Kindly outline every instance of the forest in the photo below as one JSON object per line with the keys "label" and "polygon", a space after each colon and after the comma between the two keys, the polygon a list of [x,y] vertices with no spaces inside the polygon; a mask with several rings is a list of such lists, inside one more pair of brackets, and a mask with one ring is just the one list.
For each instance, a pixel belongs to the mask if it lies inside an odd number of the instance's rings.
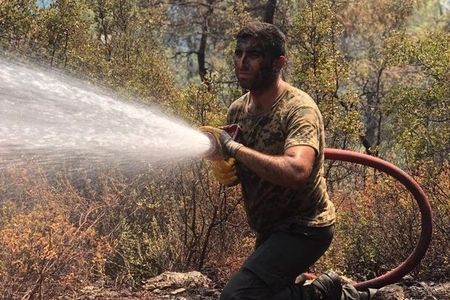
{"label": "forest", "polygon": [[[258,20],[274,23],[286,34],[288,45],[288,65],[283,75],[287,81],[308,93],[318,105],[324,117],[327,147],[351,150],[375,156],[395,164],[414,178],[427,194],[433,211],[433,235],[427,253],[411,275],[421,280],[450,281],[450,3],[446,1],[420,0],[113,0],[0,0],[0,57],[33,63],[91,82],[125,98],[132,97],[144,105],[155,106],[195,127],[206,125],[219,126],[225,123],[227,107],[243,93],[234,75],[232,61],[236,33],[247,21]],[[75,298],[83,287],[91,283],[115,287],[139,288],[145,280],[164,271],[200,271],[218,283],[225,283],[253,249],[254,235],[247,224],[239,187],[226,188],[215,181],[205,160],[191,160],[147,170],[131,176],[116,169],[85,169],[73,177],[63,171],[46,175],[39,166],[0,168],[0,291],[2,299],[55,299],[64,295]],[[370,279],[389,271],[407,258],[416,245],[421,228],[419,209],[414,199],[402,185],[392,178],[372,168],[336,161],[327,161],[325,171],[330,196],[337,209],[336,235],[330,248],[311,271],[318,273],[331,269],[359,281]]]}

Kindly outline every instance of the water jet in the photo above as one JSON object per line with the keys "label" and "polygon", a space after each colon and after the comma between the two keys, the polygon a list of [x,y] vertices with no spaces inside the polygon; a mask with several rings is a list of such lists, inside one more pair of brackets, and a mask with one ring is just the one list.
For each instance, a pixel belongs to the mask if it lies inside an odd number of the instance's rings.
{"label": "water jet", "polygon": [[176,118],[164,114],[154,107],[150,107],[134,101],[120,99],[105,89],[98,88],[84,81],[32,65],[0,58],[0,169],[10,165],[24,165],[30,159],[45,166],[56,166],[69,162],[76,165],[80,161],[87,161],[88,165],[109,164],[128,169],[160,162],[177,161],[202,156],[210,146],[209,139],[186,123]]}

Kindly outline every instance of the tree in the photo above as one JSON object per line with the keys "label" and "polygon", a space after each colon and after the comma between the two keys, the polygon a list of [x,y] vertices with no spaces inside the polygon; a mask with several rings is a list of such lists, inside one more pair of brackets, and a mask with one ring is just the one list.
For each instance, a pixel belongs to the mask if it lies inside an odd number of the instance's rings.
{"label": "tree", "polygon": [[344,54],[341,50],[340,43],[343,33],[343,28],[338,17],[338,11],[342,8],[332,1],[324,0],[304,1],[301,6],[293,16],[292,25],[288,30],[289,42],[291,50],[289,56],[292,60],[289,75],[294,84],[309,93],[319,106],[325,119],[325,126],[330,146],[341,148],[345,148],[356,143],[361,127],[357,95],[348,81],[349,71],[349,65],[345,58]]}
{"label": "tree", "polygon": [[32,28],[36,23],[36,16],[39,11],[35,0],[13,0],[15,1],[7,0],[0,0],[0,45],[3,47],[12,51],[20,49],[24,44],[28,44]]}
{"label": "tree", "polygon": [[[209,0],[196,1],[198,2],[174,1],[169,2],[167,10],[168,18],[168,26],[172,29],[167,34],[166,40],[173,50],[174,61],[178,64],[185,64],[188,70],[187,77],[179,79],[183,82],[190,81],[194,74],[198,74],[201,82],[207,83],[211,74],[220,70],[220,66],[227,58],[227,50],[233,37],[233,34],[241,24],[250,19],[246,13],[247,5],[239,2],[224,0],[217,1]],[[191,59],[195,57],[196,63]]]}
{"label": "tree", "polygon": [[400,31],[404,31],[407,21],[413,10],[414,1],[385,0],[375,3],[368,1],[359,1],[349,2],[344,5],[340,14],[344,28],[342,44],[351,71],[349,79],[357,93],[361,107],[364,127],[364,131],[361,135],[361,142],[367,153],[377,155],[380,149],[383,140],[382,133],[384,117],[380,108],[390,81],[389,74],[386,74],[387,62],[395,52],[388,52],[384,42],[390,36]]}
{"label": "tree", "polygon": [[382,109],[389,119],[388,133],[392,137],[388,144],[396,158],[405,164],[414,168],[424,164],[435,169],[440,170],[449,159],[448,155],[450,148],[448,142],[450,138],[450,80],[449,76],[450,56],[449,52],[450,46],[450,33],[441,31],[433,31],[415,35],[407,34],[394,37],[389,41],[390,47],[396,50],[396,54],[390,61],[391,71],[397,75],[397,79],[387,94],[387,100]]}
{"label": "tree", "polygon": [[[45,26],[43,31],[44,35],[40,38],[45,38],[47,43],[43,45],[48,49],[48,57],[50,61],[50,66],[61,63],[65,68],[68,63],[69,58],[76,50],[82,44],[89,38],[87,32],[89,24],[85,18],[86,10],[87,9],[84,3],[80,1],[62,0],[56,0],[51,3],[48,8],[41,9],[40,20]],[[39,37],[39,32],[35,34]]]}

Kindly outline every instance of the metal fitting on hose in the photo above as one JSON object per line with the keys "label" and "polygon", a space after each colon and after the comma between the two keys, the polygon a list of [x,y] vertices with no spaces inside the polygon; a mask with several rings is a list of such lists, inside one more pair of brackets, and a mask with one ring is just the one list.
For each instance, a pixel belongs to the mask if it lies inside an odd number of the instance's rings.
{"label": "metal fitting on hose", "polygon": [[241,144],[235,141],[240,131],[240,128],[238,124],[229,124],[231,125],[221,126],[217,128],[209,126],[201,126],[199,129],[207,136],[210,141],[210,146],[208,150],[205,154],[205,158],[215,159],[211,157],[217,156],[223,158],[225,158],[220,156],[230,157],[229,156],[233,157],[238,148],[242,146]]}
{"label": "metal fitting on hose", "polygon": [[204,157],[208,158],[209,157],[214,155],[217,151],[217,143],[215,138],[211,133],[203,132],[203,133],[209,140],[210,141],[208,150],[205,152]]}

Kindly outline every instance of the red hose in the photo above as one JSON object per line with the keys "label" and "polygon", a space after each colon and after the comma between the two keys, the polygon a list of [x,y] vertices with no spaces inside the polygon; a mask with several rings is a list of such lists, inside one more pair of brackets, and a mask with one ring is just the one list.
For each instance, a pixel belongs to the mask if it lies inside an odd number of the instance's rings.
{"label": "red hose", "polygon": [[360,291],[368,288],[379,288],[399,281],[417,265],[424,256],[431,240],[432,230],[432,216],[431,207],[425,193],[413,178],[396,166],[379,158],[353,151],[327,148],[325,150],[325,159],[344,161],[355,163],[372,167],[385,173],[393,177],[402,183],[414,197],[418,204],[421,215],[421,234],[418,242],[415,248],[408,258],[395,268],[388,272],[373,279],[357,283],[353,286]]}

